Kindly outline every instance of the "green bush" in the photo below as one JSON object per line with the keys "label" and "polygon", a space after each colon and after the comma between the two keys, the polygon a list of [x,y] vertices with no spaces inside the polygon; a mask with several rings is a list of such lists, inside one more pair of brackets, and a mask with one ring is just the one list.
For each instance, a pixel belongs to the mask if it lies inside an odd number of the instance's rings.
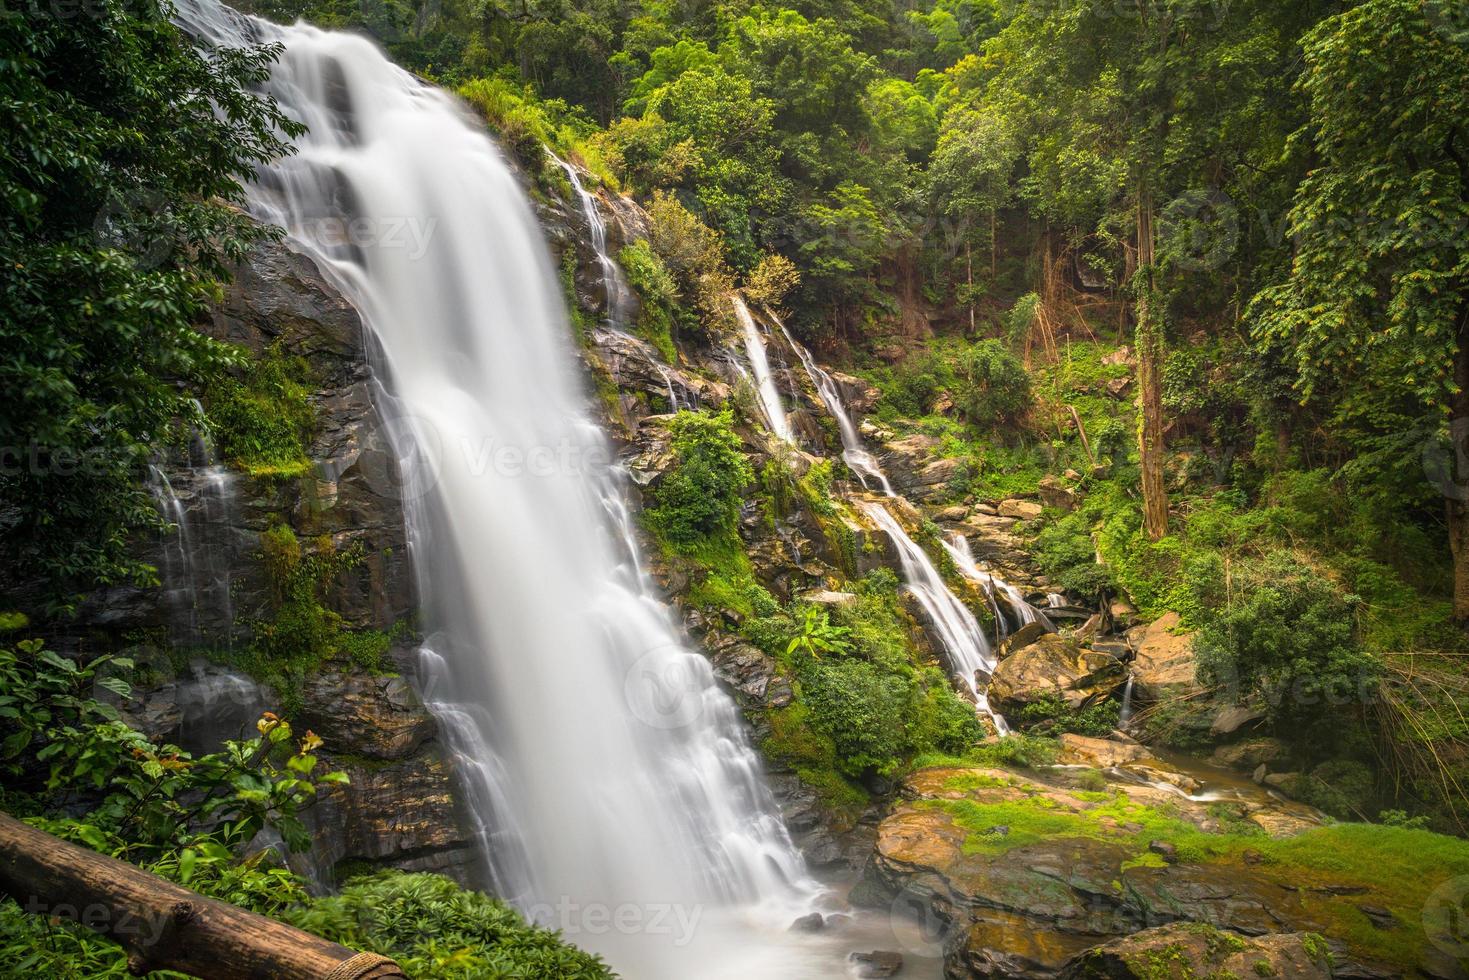
{"label": "green bush", "polygon": [[1049,694],[1025,705],[1008,720],[1028,729],[1036,729],[1051,734],[1073,733],[1090,736],[1106,736],[1118,727],[1121,704],[1112,700],[1103,700],[1079,709],[1072,708],[1059,695]]}
{"label": "green bush", "polygon": [[290,477],[305,473],[311,465],[306,452],[316,428],[316,414],[308,399],[311,392],[311,374],[303,358],[287,356],[274,348],[250,360],[240,373],[218,379],[209,389],[206,399],[206,414],[213,432],[218,453],[225,462],[256,475]]}
{"label": "green bush", "polygon": [[619,263],[631,288],[637,293],[640,303],[637,332],[656,348],[666,361],[672,363],[677,356],[673,340],[674,312],[677,308],[679,297],[678,286],[660,258],[645,240],[638,240],[622,248],[619,254]]}
{"label": "green bush", "polygon": [[542,980],[605,980],[614,976],[599,957],[566,944],[555,931],[527,924],[521,914],[497,899],[461,888],[443,876],[427,873],[383,872],[351,881],[339,894],[321,898],[281,916],[293,925],[342,944],[392,957],[409,975],[424,980],[468,980],[485,977],[521,977]]}
{"label": "green bush", "polygon": [[809,709],[812,728],[833,740],[836,749],[838,768],[847,775],[860,776],[871,771],[887,776],[896,771],[908,753],[910,742],[904,723],[910,699],[909,685],[904,678],[887,673],[874,664],[858,659],[807,661],[800,670],[802,699]]}
{"label": "green bush", "polygon": [[956,405],[970,423],[983,429],[1017,423],[1033,404],[1029,376],[1021,362],[1001,342],[984,339],[959,355],[954,366],[955,381],[953,394]]}
{"label": "green bush", "polygon": [[1108,567],[1096,561],[1096,550],[1089,521],[1081,512],[1073,512],[1048,521],[1034,540],[1031,552],[1038,568],[1065,592],[1089,599],[1098,599],[1103,593],[1116,590]]}
{"label": "green bush", "polygon": [[754,482],[754,474],[742,451],[740,441],[733,429],[733,415],[728,412],[679,412],[670,423],[674,461],[672,467],[651,493],[655,505],[645,513],[652,528],[675,548],[691,545],[703,539],[735,536],[744,490]]}
{"label": "green bush", "polygon": [[1244,698],[1262,696],[1276,721],[1320,718],[1335,708],[1360,706],[1361,695],[1371,690],[1379,671],[1375,660],[1359,648],[1353,627],[1357,597],[1346,595],[1329,580],[1288,553],[1278,552],[1234,570],[1228,599],[1194,639],[1201,680]]}

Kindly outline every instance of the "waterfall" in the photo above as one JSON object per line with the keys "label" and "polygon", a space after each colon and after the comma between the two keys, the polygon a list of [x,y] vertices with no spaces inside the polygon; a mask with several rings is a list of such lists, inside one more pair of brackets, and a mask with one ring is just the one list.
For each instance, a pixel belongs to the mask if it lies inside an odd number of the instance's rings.
{"label": "waterfall", "polygon": [[906,532],[901,525],[879,501],[859,500],[855,505],[891,538],[897,548],[905,582],[931,622],[950,658],[951,666],[964,686],[971,694],[979,711],[991,717],[1000,735],[1008,734],[1008,727],[1002,718],[990,708],[986,691],[987,681],[995,665],[992,650],[974,614],[949,588],[928,555]]}
{"label": "waterfall", "polygon": [[[230,534],[238,510],[233,475],[214,460],[213,448],[202,428],[195,428],[185,463],[167,468],[162,464],[149,464],[147,485],[157,507],[171,525],[162,532],[160,570],[170,631],[175,642],[195,646],[212,642],[228,650],[232,644],[234,611]],[[197,418],[203,419],[203,412],[196,402]]]}
{"label": "waterfall", "polygon": [[843,448],[843,459],[865,488],[871,489],[870,479],[889,497],[894,496],[894,491],[876,459],[865,447],[852,419],[846,409],[834,379],[816,363],[809,350],[797,341],[778,318],[772,317],[780,328],[788,343],[796,353],[813,385],[831,417],[836,421]]}
{"label": "waterfall", "polygon": [[608,325],[616,329],[623,330],[628,320],[627,312],[631,304],[631,293],[621,267],[609,254],[606,225],[595,197],[582,183],[576,167],[547,150],[548,156],[563,170],[577,198],[588,229],[590,241],[602,271]]}
{"label": "waterfall", "polygon": [[[278,40],[285,52],[264,89],[309,128],[295,154],[268,167],[249,188],[254,213],[281,224],[342,288],[372,332],[378,409],[404,469],[403,504],[427,633],[420,684],[455,754],[465,800],[477,811],[496,888],[537,920],[562,929],[570,941],[602,953],[629,978],[842,976],[843,964],[816,941],[785,932],[793,916],[808,910],[815,890],[779,817],[733,700],[718,688],[707,660],[691,651],[643,575],[610,446],[591,417],[555,268],[523,189],[493,144],[456,101],[392,65],[367,39],[305,26],[278,27],[200,0],[183,0],[180,17],[192,34],[216,45]],[[349,248],[312,233],[328,219],[345,219],[362,232]],[[414,248],[400,247],[404,223],[418,229]]]}
{"label": "waterfall", "polygon": [[1129,669],[1124,688],[1118,723],[1118,728],[1124,730],[1130,721],[1132,712],[1132,699],[1135,676]]}
{"label": "waterfall", "polygon": [[972,553],[967,538],[955,532],[944,544],[945,549],[955,562],[956,566],[965,577],[979,584],[989,598],[992,607],[996,613],[1002,639],[1011,632],[1008,619],[997,601],[997,594],[1004,595],[1010,615],[1016,620],[1015,630],[1031,623],[1039,623],[1048,631],[1055,632],[1055,626],[1046,615],[1027,601],[1018,588],[979,566]]}
{"label": "waterfall", "polygon": [[761,406],[771,432],[787,442],[793,441],[793,436],[782,401],[771,371],[764,340],[744,301],[740,296],[732,294],[730,298],[741,327],[746,356],[752,370]]}

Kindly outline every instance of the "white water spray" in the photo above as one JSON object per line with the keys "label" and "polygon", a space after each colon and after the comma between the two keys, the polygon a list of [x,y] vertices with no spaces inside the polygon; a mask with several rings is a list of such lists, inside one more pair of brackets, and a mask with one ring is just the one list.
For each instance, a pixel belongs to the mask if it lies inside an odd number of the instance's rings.
{"label": "white water spray", "polygon": [[[391,65],[366,39],[298,25],[285,29],[191,0],[179,15],[191,33],[217,45],[279,40],[286,52],[266,87],[288,113],[309,125],[296,154],[267,168],[250,190],[255,213],[282,224],[354,303],[377,342],[378,406],[404,470],[403,501],[429,635],[420,682],[453,751],[501,893],[635,978],[841,976],[834,951],[788,937],[784,927],[808,905],[814,890],[778,816],[733,702],[717,687],[707,660],[689,651],[642,573],[610,448],[588,414],[554,267],[524,193],[498,151],[455,101]],[[418,255],[372,239],[343,249],[307,233],[324,214],[373,224],[410,218],[434,229]]]}

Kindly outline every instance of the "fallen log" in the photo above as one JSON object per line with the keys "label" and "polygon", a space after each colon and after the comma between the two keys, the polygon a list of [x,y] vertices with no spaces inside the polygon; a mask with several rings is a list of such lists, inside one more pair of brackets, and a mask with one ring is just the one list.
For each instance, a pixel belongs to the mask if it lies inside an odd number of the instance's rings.
{"label": "fallen log", "polygon": [[356,951],[242,908],[202,896],[128,863],[78,846],[0,813],[0,891],[17,901],[26,912],[73,920],[119,942],[129,953],[128,969],[136,975],[164,968],[212,980],[390,980],[406,976],[389,958]]}

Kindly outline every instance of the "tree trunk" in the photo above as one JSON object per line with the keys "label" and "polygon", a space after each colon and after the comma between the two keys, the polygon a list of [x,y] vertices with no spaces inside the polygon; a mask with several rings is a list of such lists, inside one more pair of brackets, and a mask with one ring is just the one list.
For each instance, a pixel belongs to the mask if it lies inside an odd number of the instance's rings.
{"label": "tree trunk", "polygon": [[1139,195],[1137,219],[1138,283],[1136,337],[1137,341],[1140,420],[1138,425],[1144,526],[1150,540],[1156,541],[1166,535],[1168,524],[1168,502],[1163,473],[1164,451],[1164,424],[1161,393],[1161,370],[1164,353],[1163,332],[1154,279],[1154,236],[1151,197],[1145,192]]}
{"label": "tree trunk", "polygon": [[976,315],[973,288],[973,268],[971,243],[966,240],[965,247],[966,255],[968,298],[969,334],[972,339],[976,330]]}
{"label": "tree trunk", "polygon": [[1446,507],[1446,521],[1454,568],[1453,617],[1459,624],[1469,624],[1469,304],[1466,305],[1459,319],[1454,358],[1454,378],[1457,389],[1450,406],[1450,435],[1453,442],[1449,486],[1444,487]]}
{"label": "tree trunk", "polygon": [[172,970],[214,980],[317,980],[330,976],[344,980],[387,980],[406,976],[391,960],[371,954],[363,954],[255,913],[203,896],[151,874],[135,866],[70,843],[0,813],[0,889],[29,913],[71,919],[118,941],[129,953],[128,967],[136,976],[154,970]]}

